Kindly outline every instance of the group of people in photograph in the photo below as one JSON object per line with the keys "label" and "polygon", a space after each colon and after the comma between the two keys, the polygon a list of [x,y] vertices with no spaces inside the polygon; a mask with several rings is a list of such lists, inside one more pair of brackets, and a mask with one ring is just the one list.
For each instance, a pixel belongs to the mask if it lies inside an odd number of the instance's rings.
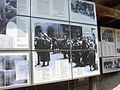
{"label": "group of people in photograph", "polygon": [[112,61],[105,61],[104,64],[104,68],[107,69],[116,69],[114,68],[119,69],[120,67],[120,60],[119,57],[116,61],[115,59]]}
{"label": "group of people in photograph", "polygon": [[[50,52],[52,52],[52,54],[60,53],[63,54],[63,59],[68,59],[69,63],[71,60],[70,61],[71,56],[69,55],[72,55],[72,62],[76,64],[75,67],[83,67],[87,65],[91,66],[90,67],[90,70],[95,70],[97,69],[95,59],[96,61],[96,51],[97,47],[94,34],[93,35],[92,37],[81,37],[83,36],[75,37],[74,39],[74,37],[70,40],[68,36],[64,35],[63,34],[63,38],[59,38],[54,36],[55,37],[52,37],[49,35],[45,33],[43,33],[42,28],[41,26],[36,26],[35,29],[35,37],[34,41],[35,47],[37,54],[38,60],[37,65],[40,65],[40,62],[44,63],[41,65],[44,66],[48,66],[50,61]],[[94,40],[93,38],[94,36]]]}
{"label": "group of people in photograph", "polygon": [[93,18],[94,20],[95,16],[94,11],[94,6],[91,4],[79,1],[80,0],[75,0],[77,1],[71,2],[71,10],[75,13],[80,13],[80,14],[88,16]]}

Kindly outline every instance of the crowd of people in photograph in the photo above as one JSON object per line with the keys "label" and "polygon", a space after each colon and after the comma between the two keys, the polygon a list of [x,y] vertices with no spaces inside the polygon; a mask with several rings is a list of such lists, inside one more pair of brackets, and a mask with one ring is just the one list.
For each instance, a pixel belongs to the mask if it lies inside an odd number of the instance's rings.
{"label": "crowd of people in photograph", "polygon": [[[95,70],[96,68],[96,64],[95,62],[97,45],[96,44],[95,37],[94,40],[92,38],[88,37],[84,37],[72,38],[71,41],[68,37],[68,36],[63,35],[63,38],[58,38],[54,36],[53,37],[49,37],[46,33],[43,33],[41,26],[36,26],[35,29],[35,47],[38,57],[38,61],[37,65],[40,65],[40,62],[43,62],[43,65],[41,66],[47,66],[49,65],[50,57],[50,52],[52,52],[52,54],[56,54],[59,53],[63,54],[63,59],[68,59],[69,63],[70,61],[71,56],[69,55],[72,55],[72,62],[74,62],[76,64],[75,67],[82,67],[88,65],[90,66],[90,70]],[[44,63],[47,62],[47,65]]]}
{"label": "crowd of people in photograph", "polygon": [[94,7],[92,4],[87,3],[80,1],[76,0],[78,1],[72,2],[71,3],[71,10],[75,13],[80,13],[80,14],[88,16],[93,18],[94,19],[95,18]]}

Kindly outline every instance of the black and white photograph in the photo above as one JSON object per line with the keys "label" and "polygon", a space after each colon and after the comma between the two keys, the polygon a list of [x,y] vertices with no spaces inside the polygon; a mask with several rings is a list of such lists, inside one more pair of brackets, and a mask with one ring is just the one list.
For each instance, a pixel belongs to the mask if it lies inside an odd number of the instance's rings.
{"label": "black and white photograph", "polygon": [[55,53],[60,50],[70,50],[70,34],[69,23],[64,22],[66,23],[60,22],[47,20],[39,19],[34,19],[33,17],[32,22],[32,26],[33,38],[32,36],[33,40],[33,50],[52,50],[53,52],[54,53]]}
{"label": "black and white photograph", "polygon": [[67,80],[72,79],[71,72],[70,54],[70,43],[69,32],[70,34],[69,27],[69,23],[59,22],[46,20],[38,19],[32,19],[33,31],[33,46],[34,52],[32,53],[33,55],[33,61],[34,83],[46,83],[50,82]]}
{"label": "black and white photograph", "polygon": [[111,56],[116,56],[116,52],[115,47],[116,46],[115,43],[115,30],[113,28],[105,27],[100,27],[101,35],[101,45],[102,49],[101,47],[102,51],[102,57]]}
{"label": "black and white photograph", "polygon": [[30,82],[29,77],[29,57],[28,55],[30,54],[26,53],[0,53],[0,62],[2,62],[2,64],[0,64],[1,65],[0,68],[1,66],[0,73],[0,86],[2,87],[11,86],[15,86],[20,85],[29,84],[29,80]]}
{"label": "black and white photograph", "polygon": [[71,29],[71,39],[72,45],[71,43],[72,48],[71,46],[72,52],[71,50],[72,62],[73,74],[73,78],[82,77],[86,77],[93,76],[100,73],[99,66],[98,48],[98,34],[97,27],[95,26],[86,25],[82,24],[77,24],[71,23],[70,27]]}
{"label": "black and white photograph", "polygon": [[114,30],[107,28],[103,30],[101,30],[101,35],[102,33],[101,37],[102,35],[102,41],[109,42],[114,42]]}
{"label": "black and white photograph", "polygon": [[33,17],[37,17],[49,19],[53,19],[62,20],[69,21],[68,8],[68,0],[31,0],[31,16]]}
{"label": "black and white photograph", "polygon": [[2,19],[0,19],[0,49],[20,49],[24,48],[25,49],[29,49],[29,41],[30,25],[30,18],[28,17],[14,16],[10,18],[7,18],[5,14],[5,17]]}
{"label": "black and white photograph", "polygon": [[105,57],[107,58],[102,58],[102,73],[108,73],[120,71],[120,57],[107,57],[109,58]]}
{"label": "black and white photograph", "polygon": [[95,3],[81,0],[70,0],[69,4],[70,6],[70,21],[72,22],[76,22],[88,24],[92,24],[97,25],[96,14],[96,10]]}
{"label": "black and white photograph", "polygon": [[30,0],[0,0],[0,16],[3,17],[5,16],[2,14],[6,14],[6,17],[9,18],[10,18],[16,15],[25,15],[30,16]]}

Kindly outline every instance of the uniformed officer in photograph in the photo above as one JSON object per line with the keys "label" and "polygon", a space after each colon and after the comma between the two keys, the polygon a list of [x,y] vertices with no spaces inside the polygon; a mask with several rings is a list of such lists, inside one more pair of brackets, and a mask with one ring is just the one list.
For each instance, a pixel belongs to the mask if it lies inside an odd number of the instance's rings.
{"label": "uniformed officer in photograph", "polygon": [[[43,63],[42,66],[48,66],[49,65],[50,57],[50,53],[49,49],[52,47],[50,47],[51,45],[51,41],[50,37],[48,37],[44,32],[43,34],[41,26],[36,26],[35,29],[35,40],[34,44],[35,42],[35,47],[37,54],[38,60],[37,65],[40,65],[40,61]],[[40,50],[44,50],[45,51],[40,51]],[[47,62],[47,65],[44,63]]]}

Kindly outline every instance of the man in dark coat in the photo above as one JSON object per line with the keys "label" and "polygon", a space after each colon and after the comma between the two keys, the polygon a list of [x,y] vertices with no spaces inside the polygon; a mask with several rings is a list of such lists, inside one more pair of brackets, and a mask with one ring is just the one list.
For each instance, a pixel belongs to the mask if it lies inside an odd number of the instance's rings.
{"label": "man in dark coat", "polygon": [[[40,61],[44,63],[43,64],[42,66],[46,66],[45,63],[47,60],[47,65],[49,65],[50,57],[50,53],[48,49],[50,49],[51,44],[50,46],[51,43],[50,38],[42,32],[42,28],[40,26],[36,26],[35,29],[35,48],[37,51],[36,50],[38,57],[38,61],[37,65],[40,65]],[[44,50],[45,51],[40,51],[40,50]]]}

